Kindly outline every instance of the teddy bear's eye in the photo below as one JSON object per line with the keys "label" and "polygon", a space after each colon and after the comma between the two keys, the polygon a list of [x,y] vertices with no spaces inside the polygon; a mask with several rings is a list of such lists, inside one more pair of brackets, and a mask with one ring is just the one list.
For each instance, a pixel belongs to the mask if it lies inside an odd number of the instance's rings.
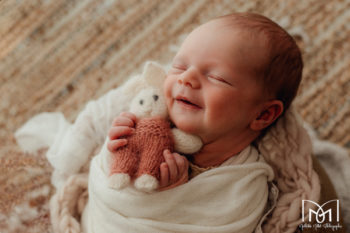
{"label": "teddy bear's eye", "polygon": [[156,102],[158,100],[159,96],[157,95],[153,95],[153,98]]}
{"label": "teddy bear's eye", "polygon": [[142,99],[139,101],[140,105],[143,105],[144,101]]}

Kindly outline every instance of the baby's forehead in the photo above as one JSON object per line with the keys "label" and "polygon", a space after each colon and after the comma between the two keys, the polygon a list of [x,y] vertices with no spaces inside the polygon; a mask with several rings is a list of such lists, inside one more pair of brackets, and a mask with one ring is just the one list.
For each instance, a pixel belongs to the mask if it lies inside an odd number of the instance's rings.
{"label": "baby's forehead", "polygon": [[232,65],[234,71],[242,71],[255,74],[260,72],[265,66],[268,60],[267,58],[269,53],[268,48],[262,35],[253,32],[249,29],[242,27],[220,19],[221,20],[213,20],[200,26],[190,33],[181,46],[173,61],[178,61],[189,60],[200,57],[201,60],[215,60]]}
{"label": "baby's forehead", "polygon": [[[221,35],[221,37],[226,38],[229,43],[224,43],[225,46],[230,47],[236,47],[239,41],[239,46],[243,51],[245,47],[246,48],[250,49],[253,53],[255,49],[259,48],[267,51],[269,48],[269,40],[265,33],[252,27],[247,27],[244,25],[231,22],[229,20],[220,18],[212,20],[200,26],[190,33],[190,36],[195,33],[197,40],[205,40],[212,35]],[[192,41],[195,46],[197,41]],[[211,42],[215,44],[219,42],[215,41]],[[222,44],[217,44],[218,47]]]}
{"label": "baby's forehead", "polygon": [[201,26],[207,26],[213,30],[220,31],[227,31],[233,33],[238,33],[247,43],[252,42],[256,43],[259,42],[267,46],[270,39],[269,35],[269,29],[266,28],[266,25],[246,19],[242,19],[238,22],[231,20],[228,18],[220,18],[209,21]]}

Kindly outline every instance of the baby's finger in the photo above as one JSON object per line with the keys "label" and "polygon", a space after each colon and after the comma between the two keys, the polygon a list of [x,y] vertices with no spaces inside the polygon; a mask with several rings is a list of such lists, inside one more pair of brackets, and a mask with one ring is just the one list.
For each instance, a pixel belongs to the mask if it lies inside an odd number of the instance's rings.
{"label": "baby's finger", "polygon": [[174,158],[176,162],[179,174],[183,174],[185,171],[187,174],[188,170],[188,162],[186,158],[177,153],[173,153]]}
{"label": "baby's finger", "polygon": [[125,126],[118,126],[116,127],[112,127],[109,132],[109,136],[110,140],[118,139],[119,138],[123,136],[128,136],[132,134],[135,130],[136,129]]}
{"label": "baby's finger", "polygon": [[165,150],[164,153],[165,162],[166,162],[169,168],[169,181],[170,183],[174,183],[178,178],[178,170],[177,165],[175,159],[173,155],[169,150]]}
{"label": "baby's finger", "polygon": [[168,166],[165,162],[160,165],[160,188],[168,186],[169,182],[169,170]]}
{"label": "baby's finger", "polygon": [[113,121],[112,126],[124,126],[133,127],[135,126],[135,122],[131,119],[127,117],[121,116],[116,117]]}
{"label": "baby's finger", "polygon": [[116,139],[118,140],[113,140],[108,142],[107,144],[107,148],[110,152],[114,152],[115,151],[119,148],[126,145],[127,143],[127,139]]}
{"label": "baby's finger", "polygon": [[130,119],[135,122],[137,121],[137,117],[132,113],[128,112],[123,112],[119,115],[125,117],[126,117]]}

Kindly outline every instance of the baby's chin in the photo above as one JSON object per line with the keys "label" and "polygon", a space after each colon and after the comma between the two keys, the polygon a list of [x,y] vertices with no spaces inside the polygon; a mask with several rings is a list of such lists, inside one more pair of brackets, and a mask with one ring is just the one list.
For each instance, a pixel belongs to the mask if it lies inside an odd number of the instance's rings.
{"label": "baby's chin", "polygon": [[178,117],[174,119],[170,117],[170,119],[175,126],[177,128],[187,133],[192,134],[199,136],[198,133],[198,131],[194,124],[190,122],[183,117]]}

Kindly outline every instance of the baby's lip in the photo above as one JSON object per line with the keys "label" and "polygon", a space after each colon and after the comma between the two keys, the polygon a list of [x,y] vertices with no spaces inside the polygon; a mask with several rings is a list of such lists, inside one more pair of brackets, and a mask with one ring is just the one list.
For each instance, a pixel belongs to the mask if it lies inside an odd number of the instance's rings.
{"label": "baby's lip", "polygon": [[203,108],[197,103],[196,103],[192,100],[186,97],[181,95],[177,95],[175,98],[176,101],[181,103],[187,106],[199,109]]}

